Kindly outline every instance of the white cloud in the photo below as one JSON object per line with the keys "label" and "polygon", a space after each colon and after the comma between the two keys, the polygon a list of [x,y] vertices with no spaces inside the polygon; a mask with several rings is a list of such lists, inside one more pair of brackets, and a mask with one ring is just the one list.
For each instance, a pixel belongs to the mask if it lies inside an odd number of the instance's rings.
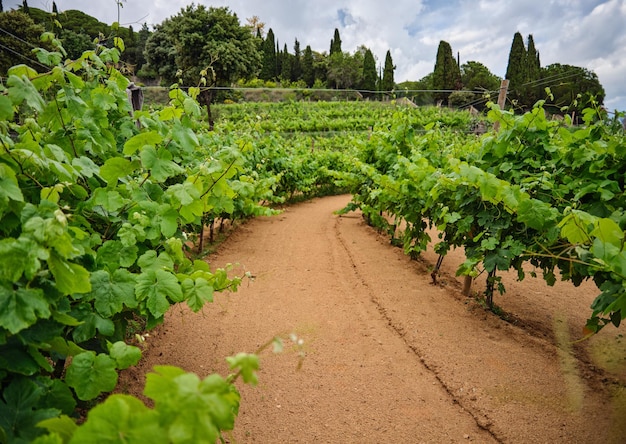
{"label": "white cloud", "polygon": [[[245,24],[246,18],[256,15],[272,29],[280,43],[292,50],[296,37],[304,49],[308,44],[316,51],[328,51],[335,28],[339,28],[343,51],[354,51],[359,45],[365,45],[373,51],[379,63],[383,63],[386,51],[390,50],[396,66],[395,80],[417,80],[432,71],[439,41],[444,40],[451,44],[453,51],[460,53],[461,61],[478,60],[499,76],[504,76],[514,32],[519,31],[525,38],[532,33],[543,64],[559,63],[580,66],[595,71],[607,93],[607,106],[626,110],[626,14],[626,0],[535,0],[513,1],[491,0],[396,0],[392,2],[376,0],[278,0],[259,2],[248,0],[195,0],[196,4],[211,6],[228,6]],[[122,23],[140,21],[155,24],[176,13],[192,1],[170,0],[127,0],[120,11]],[[116,0],[85,1],[81,0],[55,0],[59,10],[80,9],[108,23],[117,20]],[[29,6],[50,10],[53,0],[29,0]],[[19,6],[21,0],[3,0],[5,9]]]}

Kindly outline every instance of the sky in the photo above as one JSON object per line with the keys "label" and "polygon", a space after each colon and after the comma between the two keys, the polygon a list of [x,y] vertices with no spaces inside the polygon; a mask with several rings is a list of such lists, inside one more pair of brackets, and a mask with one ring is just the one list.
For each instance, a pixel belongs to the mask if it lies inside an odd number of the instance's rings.
{"label": "sky", "polygon": [[[362,44],[372,50],[379,64],[384,64],[385,53],[390,50],[395,66],[395,81],[418,80],[433,71],[439,41],[444,40],[450,44],[455,55],[459,53],[461,62],[479,61],[500,77],[505,76],[513,35],[519,31],[525,39],[532,33],[542,66],[558,63],[584,67],[596,73],[606,92],[605,105],[608,110],[626,111],[626,0],[267,0],[261,1],[247,0],[213,1],[195,0],[195,4],[218,7],[226,6],[239,17],[242,24],[246,24],[248,18],[256,16],[272,30],[281,47],[286,43],[291,54],[296,38],[303,50],[309,44],[314,51],[328,51],[335,27],[339,30],[343,51],[353,52]],[[123,25],[132,25],[137,31],[144,22],[150,27],[178,13],[191,2],[184,0],[55,0],[58,10],[79,9],[109,24],[118,20]],[[28,0],[28,6],[52,11],[52,0]],[[3,0],[4,10],[18,8],[22,0]]]}

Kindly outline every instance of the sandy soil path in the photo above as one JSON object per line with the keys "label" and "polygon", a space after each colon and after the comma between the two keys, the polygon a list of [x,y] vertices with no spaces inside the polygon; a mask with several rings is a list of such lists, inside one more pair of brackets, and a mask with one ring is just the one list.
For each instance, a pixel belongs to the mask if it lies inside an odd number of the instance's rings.
{"label": "sandy soil path", "polygon": [[[198,315],[177,307],[167,316],[165,324],[149,337],[144,363],[129,376],[138,380],[155,364],[176,364],[203,377],[213,372],[227,373],[224,357],[242,351],[251,352],[273,336],[294,333],[304,341],[305,358],[301,370],[297,370],[297,351],[289,349],[281,354],[263,353],[258,387],[241,386],[242,406],[231,442],[248,443],[454,443],[617,443],[626,440],[626,358],[613,350],[612,366],[602,369],[592,357],[608,354],[601,346],[597,354],[571,346],[571,332],[580,330],[594,292],[566,286],[548,289],[541,283],[515,287],[502,300],[504,309],[518,312],[519,326],[488,313],[458,292],[458,283],[445,273],[439,286],[431,285],[428,265],[432,252],[422,261],[412,261],[366,225],[357,213],[341,217],[332,214],[349,202],[349,196],[336,196],[293,205],[277,217],[256,219],[238,227],[210,260],[213,267],[236,262],[257,277],[234,294],[221,294]],[[615,343],[625,330],[612,330],[597,340],[597,344]],[[533,304],[541,296],[549,302]],[[453,271],[453,260],[445,265]]]}

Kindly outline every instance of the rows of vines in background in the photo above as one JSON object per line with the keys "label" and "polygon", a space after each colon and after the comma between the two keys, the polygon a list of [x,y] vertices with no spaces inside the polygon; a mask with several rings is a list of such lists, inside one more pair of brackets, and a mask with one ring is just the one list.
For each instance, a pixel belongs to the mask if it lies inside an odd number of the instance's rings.
{"label": "rows of vines in background", "polygon": [[[72,418],[89,409],[117,386],[118,371],[138,363],[142,351],[128,342],[135,322],[150,328],[160,323],[171,304],[184,302],[196,312],[219,291],[236,290],[244,276],[232,278],[225,269],[212,270],[205,261],[188,259],[186,233],[201,230],[202,222],[216,213],[241,216],[273,213],[258,203],[269,198],[276,179],[251,176],[245,148],[210,134],[199,122],[200,109],[196,101],[177,87],[170,91],[170,104],[157,111],[142,111],[131,117],[125,89],[129,81],[113,68],[120,58],[118,48],[86,52],[79,60],[63,62],[63,51],[50,35],[57,52],[38,51],[38,59],[51,68],[40,74],[25,66],[12,67],[5,84],[0,86],[0,346],[0,442],[93,442],[125,436],[138,442],[188,442],[217,439],[222,430],[232,429],[240,398],[231,378],[214,375],[202,381],[175,368],[163,367],[149,377],[145,394],[156,402],[153,410],[130,396],[114,395],[92,413],[79,429]],[[258,359],[253,355],[240,355],[230,360],[231,368],[246,381],[253,381]]]}
{"label": "rows of vines in background", "polygon": [[436,226],[441,233],[434,250],[443,257],[452,247],[464,247],[467,260],[458,268],[458,274],[476,276],[483,272],[487,275],[487,302],[492,305],[494,289],[505,291],[497,271],[516,270],[520,279],[525,278],[524,263],[530,262],[549,284],[554,284],[558,276],[577,285],[585,279],[593,279],[600,291],[587,324],[589,330],[594,333],[610,322],[617,327],[626,315],[626,252],[624,248],[624,231],[626,227],[624,187],[626,144],[618,122],[607,118],[597,109],[585,110],[585,126],[579,127],[563,122],[548,120],[540,104],[530,112],[518,117],[494,108],[490,113],[491,120],[500,122],[501,132],[477,138],[435,127],[425,134],[417,136],[409,127],[410,116],[400,114],[390,130],[376,131],[362,151],[358,173],[347,179],[353,184],[354,198],[348,210],[359,206],[371,222],[387,228],[393,234],[398,223],[405,222],[404,245],[406,252],[416,254],[425,249],[430,240],[425,228]]}
{"label": "rows of vines in background", "polygon": [[348,191],[342,177],[354,169],[356,156],[374,133],[374,129],[382,130],[391,128],[399,110],[404,110],[408,120],[407,125],[416,133],[424,132],[427,126],[454,128],[464,133],[475,123],[468,113],[461,113],[439,108],[419,108],[408,111],[406,105],[393,102],[386,103],[362,101],[358,102],[315,102],[249,103],[222,105],[214,108],[220,117],[215,134],[236,139],[241,146],[255,147],[246,151],[255,177],[276,177],[278,181],[274,188],[274,196],[278,199],[308,198]]}

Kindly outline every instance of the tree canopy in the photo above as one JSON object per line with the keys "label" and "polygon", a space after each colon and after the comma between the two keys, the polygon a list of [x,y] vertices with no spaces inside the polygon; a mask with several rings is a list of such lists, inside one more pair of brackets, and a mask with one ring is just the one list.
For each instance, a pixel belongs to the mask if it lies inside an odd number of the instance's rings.
{"label": "tree canopy", "polygon": [[[153,34],[148,40],[147,44],[154,48],[154,40],[158,40],[162,51],[168,56],[166,61],[175,65],[176,70],[170,69],[163,70],[162,75],[180,71],[183,84],[194,86],[198,85],[204,72],[208,72],[207,82],[221,85],[228,84],[238,79],[257,74],[261,60],[255,44],[254,37],[248,28],[241,25],[237,16],[226,7],[208,7],[193,4],[181,9],[178,15],[171,17],[158,26]],[[149,50],[146,54],[149,64],[158,66],[160,60],[156,60]],[[174,83],[179,79],[168,76],[165,80]]]}

